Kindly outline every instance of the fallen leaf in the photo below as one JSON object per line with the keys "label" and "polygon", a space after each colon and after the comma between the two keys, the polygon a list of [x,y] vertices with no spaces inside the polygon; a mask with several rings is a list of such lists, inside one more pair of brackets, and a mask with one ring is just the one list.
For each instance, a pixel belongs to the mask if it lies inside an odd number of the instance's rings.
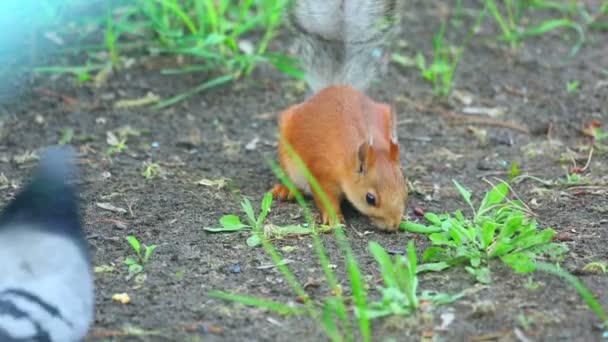
{"label": "fallen leaf", "polygon": [[595,87],[597,88],[595,89],[599,89],[604,87],[608,87],[608,80],[604,80],[602,81],[598,81]]}
{"label": "fallen leaf", "polygon": [[284,252],[288,252],[286,253],[294,251],[298,249],[299,248],[295,246],[291,246],[287,245],[289,246],[284,246],[280,249]]}
{"label": "fallen leaf", "polygon": [[155,335],[160,336],[162,335],[160,331],[154,330],[146,330],[138,327],[132,326],[126,326],[124,327],[123,328],[123,332],[128,336],[146,336]]}
{"label": "fallen leaf", "polygon": [[114,271],[115,271],[115,267],[108,265],[100,265],[102,266],[97,266],[94,268],[94,272],[97,273],[110,273]]}
{"label": "fallen leaf", "polygon": [[437,149],[431,153],[431,157],[432,156],[438,159],[451,161],[455,161],[463,157],[463,155],[459,154],[457,154],[444,147],[440,147],[442,148]]}
{"label": "fallen leaf", "polygon": [[13,160],[16,164],[20,165],[40,159],[35,151],[27,151],[22,154],[13,156]]}
{"label": "fallen leaf", "polygon": [[251,55],[254,51],[255,50],[254,46],[252,42],[248,40],[239,40],[238,46],[241,51],[245,54],[247,55]]}
{"label": "fallen leaf", "polygon": [[145,106],[154,103],[158,102],[161,98],[157,95],[152,93],[153,92],[148,92],[144,97],[136,99],[130,99],[120,100],[114,103],[114,108],[118,109],[123,108],[129,108]]}
{"label": "fallen leaf", "polygon": [[455,317],[454,313],[448,312],[444,313],[442,313],[441,316],[440,315],[442,321],[441,326],[440,326],[435,329],[439,330],[443,330],[446,331],[449,325],[454,321]]}
{"label": "fallen leaf", "polygon": [[199,129],[195,127],[190,130],[189,139],[190,143],[195,146],[199,146],[202,142],[203,141],[201,133]]}
{"label": "fallen leaf", "polygon": [[454,90],[452,94],[454,98],[464,105],[467,106],[471,105],[473,101],[473,95],[470,93],[465,91],[455,90]]}
{"label": "fallen leaf", "polygon": [[114,212],[121,213],[127,213],[127,210],[123,209],[124,208],[117,207],[113,205],[110,203],[102,203],[98,202],[97,204],[96,202],[96,206],[102,209]]}
{"label": "fallen leaf", "polygon": [[119,140],[113,132],[109,131],[107,132],[106,133],[106,140],[108,145],[112,146],[116,146],[119,144]]}
{"label": "fallen leaf", "polygon": [[288,264],[293,263],[293,260],[287,259],[283,259],[280,263],[276,264],[260,265],[262,266],[255,267],[260,270],[276,268],[276,267]]}
{"label": "fallen leaf", "polygon": [[504,115],[506,111],[506,108],[500,107],[466,107],[462,110],[464,114],[475,115],[486,115],[492,117],[499,117]]}
{"label": "fallen leaf", "polygon": [[214,180],[204,178],[204,179],[199,180],[196,184],[205,186],[214,187],[219,190],[220,190],[225,187],[230,179],[228,178],[222,178]]}
{"label": "fallen leaf", "polygon": [[95,87],[99,88],[106,84],[113,71],[112,64],[108,63],[105,67],[100,70],[95,77],[94,80]]}
{"label": "fallen leaf", "polygon": [[519,342],[531,342],[531,340],[527,337],[525,335],[518,327],[514,328],[514,333],[517,338]]}
{"label": "fallen leaf", "polygon": [[259,137],[256,136],[256,137],[252,139],[249,143],[246,144],[245,149],[249,151],[255,150],[257,146],[257,144],[260,140]]}
{"label": "fallen leaf", "polygon": [[262,113],[256,114],[255,113],[254,118],[262,120],[269,120],[274,119],[277,117],[277,113],[275,112],[266,112]]}
{"label": "fallen leaf", "polygon": [[415,59],[409,56],[407,56],[395,53],[391,55],[391,61],[396,63],[404,67],[411,67],[416,66],[416,64]]}
{"label": "fallen leaf", "polygon": [[466,129],[476,138],[480,144],[481,145],[487,145],[488,141],[488,137],[487,130],[479,128],[477,128],[473,126],[470,126]]}
{"label": "fallen leaf", "polygon": [[122,304],[126,304],[130,303],[130,298],[128,294],[126,293],[120,293],[112,295],[112,300],[113,300]]}
{"label": "fallen leaf", "polygon": [[601,122],[598,120],[593,120],[585,124],[581,130],[583,134],[594,139],[597,138],[598,128],[602,127],[601,126]]}

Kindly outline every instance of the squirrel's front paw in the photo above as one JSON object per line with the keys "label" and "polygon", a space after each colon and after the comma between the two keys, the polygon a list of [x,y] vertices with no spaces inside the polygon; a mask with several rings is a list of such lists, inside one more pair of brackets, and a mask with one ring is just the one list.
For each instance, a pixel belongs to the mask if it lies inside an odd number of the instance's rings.
{"label": "squirrel's front paw", "polygon": [[272,188],[271,192],[273,196],[275,199],[286,200],[292,200],[294,197],[293,193],[291,193],[287,187],[282,184],[277,184]]}
{"label": "squirrel's front paw", "polygon": [[320,222],[325,225],[332,226],[336,224],[341,224],[345,223],[345,220],[342,213],[337,213],[336,216],[337,222],[331,222],[330,215],[326,212],[322,212],[320,216]]}

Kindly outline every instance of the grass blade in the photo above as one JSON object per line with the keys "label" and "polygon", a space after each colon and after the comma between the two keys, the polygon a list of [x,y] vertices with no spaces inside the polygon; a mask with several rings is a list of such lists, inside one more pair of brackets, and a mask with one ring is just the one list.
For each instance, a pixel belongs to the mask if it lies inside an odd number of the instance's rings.
{"label": "grass blade", "polygon": [[544,263],[536,263],[536,269],[544,271],[562,277],[576,289],[584,300],[589,306],[596,315],[603,321],[604,325],[608,325],[608,315],[599,302],[595,299],[594,295],[590,292],[584,284],[574,276],[567,272],[553,265]]}
{"label": "grass blade", "polygon": [[276,312],[283,315],[298,315],[303,313],[303,310],[300,308],[291,306],[271,300],[267,300],[256,297],[231,293],[220,291],[212,291],[208,293],[209,297],[214,298],[221,299],[229,301],[238,302],[247,305],[265,309]]}
{"label": "grass blade", "polygon": [[439,226],[427,226],[420,224],[415,223],[406,221],[402,222],[401,221],[399,228],[402,230],[414,233],[423,234],[429,234],[442,232],[444,230]]}
{"label": "grass blade", "polygon": [[369,249],[372,255],[377,262],[380,267],[380,271],[384,282],[387,287],[398,287],[398,283],[396,277],[396,275],[393,269],[393,262],[388,254],[384,248],[380,246],[381,245],[376,242],[372,240],[369,244]]}
{"label": "grass blade", "polygon": [[337,227],[335,233],[339,244],[344,253],[351,284],[352,291],[359,318],[359,328],[361,335],[362,341],[371,341],[371,336],[370,323],[367,314],[367,296],[362,275],[353,252],[341,227]]}
{"label": "grass blade", "polygon": [[226,83],[235,79],[235,75],[224,75],[203,83],[202,84],[174,97],[159,103],[152,108],[156,109],[160,109],[172,105],[189,97],[203,91],[216,86]]}

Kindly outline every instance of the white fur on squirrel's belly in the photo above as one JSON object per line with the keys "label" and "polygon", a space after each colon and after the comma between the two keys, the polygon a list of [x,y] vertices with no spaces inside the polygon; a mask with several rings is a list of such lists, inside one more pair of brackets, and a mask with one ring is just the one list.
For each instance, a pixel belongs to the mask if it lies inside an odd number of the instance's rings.
{"label": "white fur on squirrel's belly", "polygon": [[305,175],[297,168],[291,160],[287,158],[286,169],[285,171],[290,179],[298,189],[306,194],[312,194],[310,186],[307,180]]}

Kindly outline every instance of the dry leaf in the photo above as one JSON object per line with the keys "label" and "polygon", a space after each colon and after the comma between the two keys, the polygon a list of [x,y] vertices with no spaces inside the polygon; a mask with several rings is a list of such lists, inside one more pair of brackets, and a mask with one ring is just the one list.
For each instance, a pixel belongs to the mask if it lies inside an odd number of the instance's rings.
{"label": "dry leaf", "polygon": [[464,114],[475,115],[486,115],[492,117],[499,117],[504,115],[506,111],[506,108],[500,107],[495,107],[491,108],[487,107],[466,107],[462,110]]}
{"label": "dry leaf", "polygon": [[481,145],[487,145],[488,141],[488,137],[487,130],[479,128],[477,128],[473,126],[470,126],[466,129],[470,132],[470,134],[471,132]]}
{"label": "dry leaf", "polygon": [[100,70],[95,77],[94,80],[95,87],[99,88],[106,84],[108,79],[112,74],[113,69],[112,68],[112,64],[108,63],[105,67]]}
{"label": "dry leaf", "polygon": [[595,87],[597,88],[595,89],[599,89],[604,87],[608,87],[608,80],[604,80],[602,81],[598,81]]}
{"label": "dry leaf", "polygon": [[432,152],[431,154],[434,158],[439,159],[451,161],[455,161],[463,157],[463,155],[454,153],[448,149],[444,147],[442,147]]}
{"label": "dry leaf", "polygon": [[126,293],[120,293],[112,295],[112,300],[113,300],[122,304],[126,304],[130,303],[130,298],[128,294]]}
{"label": "dry leaf", "polygon": [[34,161],[40,159],[35,151],[27,151],[22,154],[13,156],[13,161],[17,164],[19,165]]}
{"label": "dry leaf", "polygon": [[441,316],[440,315],[442,321],[441,326],[440,326],[435,329],[440,330],[446,331],[448,330],[448,326],[454,321],[455,317],[454,313],[448,312],[444,313],[442,313]]}
{"label": "dry leaf", "polygon": [[94,269],[94,272],[97,273],[110,273],[114,271],[115,271],[115,267],[108,265],[104,265],[100,266],[96,266]]}
{"label": "dry leaf", "polygon": [[214,180],[208,179],[203,179],[199,180],[196,184],[206,186],[214,187],[219,190],[220,190],[225,187],[230,179],[228,178],[221,178],[219,179]]}
{"label": "dry leaf", "polygon": [[256,137],[251,140],[251,141],[246,144],[245,149],[249,151],[255,150],[259,141],[260,141],[259,137],[256,136]]}
{"label": "dry leaf", "polygon": [[277,113],[275,112],[265,112],[263,113],[255,114],[253,117],[257,119],[264,120],[269,120],[274,119],[277,117]]}
{"label": "dry leaf", "polygon": [[251,41],[247,40],[240,40],[238,44],[239,49],[245,54],[247,55],[251,55],[254,51],[255,50],[254,46]]}
{"label": "dry leaf", "polygon": [[581,131],[585,135],[594,139],[596,138],[597,134],[597,129],[601,127],[601,122],[598,120],[592,120],[584,125]]}
{"label": "dry leaf", "polygon": [[200,129],[196,128],[192,128],[190,131],[189,137],[189,141],[195,146],[199,146],[202,142],[203,141]]}
{"label": "dry leaf", "polygon": [[128,211],[124,209],[119,207],[117,207],[115,206],[110,203],[96,203],[96,206],[102,209],[107,210],[113,212],[121,213],[125,213]]}
{"label": "dry leaf", "polygon": [[473,101],[473,95],[470,93],[465,91],[455,90],[454,90],[452,94],[454,98],[464,105],[467,106],[471,105]]}
{"label": "dry leaf", "polygon": [[109,131],[105,133],[107,137],[106,140],[109,146],[116,146],[119,144],[119,140],[113,132]]}

